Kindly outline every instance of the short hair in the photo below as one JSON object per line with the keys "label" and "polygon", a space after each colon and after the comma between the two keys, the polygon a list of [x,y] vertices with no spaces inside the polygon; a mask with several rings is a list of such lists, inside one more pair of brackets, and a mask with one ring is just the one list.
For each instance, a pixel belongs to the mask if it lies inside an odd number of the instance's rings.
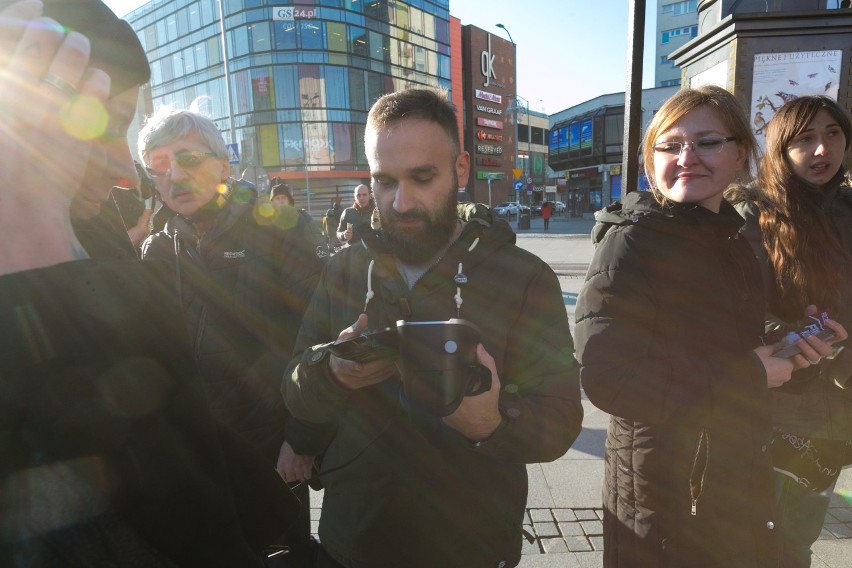
{"label": "short hair", "polygon": [[222,159],[228,160],[227,148],[221,134],[213,121],[206,117],[195,112],[187,110],[178,110],[168,106],[164,106],[148,117],[138,135],[138,151],[143,160],[147,161],[147,155],[151,150],[192,135],[198,136],[201,140],[216,157]]}
{"label": "short hair", "polygon": [[645,173],[652,191],[659,202],[663,202],[665,198],[656,186],[654,164],[654,146],[658,138],[673,127],[689,113],[701,107],[706,107],[714,111],[718,118],[740,146],[745,150],[746,158],[741,179],[743,183],[750,179],[758,159],[757,144],[742,104],[728,91],[715,85],[706,85],[693,89],[687,88],[678,92],[666,101],[655,114],[645,133],[642,155]]}
{"label": "short hair", "polygon": [[279,182],[271,187],[269,197],[270,201],[279,195],[285,195],[292,207],[294,204],[294,200],[290,186],[287,183]]}
{"label": "short hair", "polygon": [[385,129],[400,121],[407,119],[419,119],[434,122],[443,129],[452,142],[457,152],[461,150],[456,111],[456,107],[450,102],[446,91],[441,91],[425,88],[410,88],[381,96],[372,106],[367,117],[367,129],[378,130]]}
{"label": "short hair", "polygon": [[127,21],[118,18],[101,0],[44,0],[44,15],[54,19],[69,31],[75,31],[84,35],[89,39],[91,47],[91,57],[96,66],[111,76],[110,97],[114,96],[127,90],[131,87],[147,83],[150,78],[150,68],[146,54],[136,34]]}

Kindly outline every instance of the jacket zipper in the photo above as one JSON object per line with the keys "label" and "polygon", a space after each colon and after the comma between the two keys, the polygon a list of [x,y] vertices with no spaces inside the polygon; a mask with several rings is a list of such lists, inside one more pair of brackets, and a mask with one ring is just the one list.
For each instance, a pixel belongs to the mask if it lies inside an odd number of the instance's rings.
{"label": "jacket zipper", "polygon": [[[702,494],[704,489],[706,471],[709,463],[709,436],[707,435],[706,430],[702,428],[699,437],[698,444],[696,447],[692,467],[689,478],[689,487],[691,507],[691,516],[697,516],[697,507],[698,501]],[[696,471],[699,467],[699,461],[701,458],[701,453],[702,445],[704,449],[703,463],[700,468],[700,479],[695,481],[696,475]]]}

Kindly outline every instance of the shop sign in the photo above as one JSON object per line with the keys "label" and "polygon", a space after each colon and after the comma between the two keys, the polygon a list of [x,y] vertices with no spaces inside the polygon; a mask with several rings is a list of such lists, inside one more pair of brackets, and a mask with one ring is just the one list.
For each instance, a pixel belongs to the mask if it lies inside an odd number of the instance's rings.
{"label": "shop sign", "polygon": [[312,19],[316,17],[316,9],[308,9],[296,8],[292,6],[279,6],[277,7],[273,7],[273,20],[286,21],[292,21],[297,18],[301,18]]}
{"label": "shop sign", "polygon": [[483,105],[476,105],[475,107],[478,111],[496,115],[502,116],[503,112],[499,109],[494,108]]}
{"label": "shop sign", "polygon": [[475,91],[475,97],[481,100],[484,100],[498,104],[502,104],[502,96],[500,95],[477,89]]}
{"label": "shop sign", "polygon": [[483,154],[494,155],[502,155],[503,151],[503,147],[489,145],[477,144],[476,149],[477,153]]}
{"label": "shop sign", "polygon": [[503,122],[487,118],[481,117],[476,117],[476,125],[491,128],[502,130],[503,128]]}
{"label": "shop sign", "polygon": [[477,140],[482,141],[486,141],[486,140],[498,142],[503,142],[503,135],[501,134],[489,133],[482,130],[479,130],[476,135]]}
{"label": "shop sign", "polygon": [[502,160],[495,158],[487,158],[480,157],[476,158],[476,165],[494,167],[498,167],[502,166]]}
{"label": "shop sign", "polygon": [[476,176],[478,180],[489,180],[487,179],[496,180],[503,180],[504,176],[503,172],[483,171],[479,170],[481,171],[477,171]]}
{"label": "shop sign", "polygon": [[569,179],[590,178],[597,177],[599,172],[597,167],[592,167],[571,171],[569,173]]}

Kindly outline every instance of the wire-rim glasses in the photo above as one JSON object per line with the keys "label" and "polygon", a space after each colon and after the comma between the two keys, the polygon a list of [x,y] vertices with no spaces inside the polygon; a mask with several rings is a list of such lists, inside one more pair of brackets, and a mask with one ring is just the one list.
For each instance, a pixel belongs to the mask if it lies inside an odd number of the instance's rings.
{"label": "wire-rim glasses", "polygon": [[677,142],[673,141],[659,142],[652,147],[655,152],[672,156],[680,156],[688,145],[694,153],[699,156],[706,156],[719,154],[727,142],[738,140],[737,137],[732,137],[705,138],[689,142]]}

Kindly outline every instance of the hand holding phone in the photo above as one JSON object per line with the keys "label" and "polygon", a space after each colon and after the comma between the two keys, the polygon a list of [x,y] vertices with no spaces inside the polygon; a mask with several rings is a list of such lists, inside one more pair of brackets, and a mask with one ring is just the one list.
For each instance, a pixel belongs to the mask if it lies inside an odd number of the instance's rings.
{"label": "hand holding phone", "polygon": [[795,342],[800,339],[813,335],[823,341],[829,341],[835,338],[835,334],[833,330],[825,326],[825,322],[830,318],[827,312],[823,312],[818,315],[807,317],[795,323],[793,329],[796,331],[791,331],[784,336],[781,340],[782,348],[772,354],[775,357],[786,358],[792,357],[801,352],[801,350]]}
{"label": "hand holding phone", "polygon": [[387,327],[383,329],[364,332],[352,338],[334,342],[328,348],[331,353],[340,358],[352,361],[363,362],[374,361],[380,359],[389,359],[396,358],[399,354],[399,336],[396,327]]}

